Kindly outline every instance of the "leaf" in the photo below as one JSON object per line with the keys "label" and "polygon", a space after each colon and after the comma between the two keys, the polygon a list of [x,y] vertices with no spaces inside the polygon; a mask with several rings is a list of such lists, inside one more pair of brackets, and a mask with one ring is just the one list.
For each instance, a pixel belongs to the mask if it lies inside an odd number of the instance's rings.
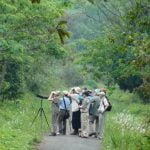
{"label": "leaf", "polygon": [[50,28],[49,27],[48,32],[52,34],[52,33],[56,32],[56,28],[52,27],[54,28]]}
{"label": "leaf", "polygon": [[40,3],[40,0],[31,0],[32,3]]}
{"label": "leaf", "polygon": [[94,0],[87,0],[91,3],[94,4]]}
{"label": "leaf", "polygon": [[68,23],[67,22],[66,20],[63,20],[59,21],[59,22],[57,26],[60,26]]}
{"label": "leaf", "polygon": [[68,32],[63,29],[59,28],[60,29],[57,29],[58,34],[60,38],[62,44],[64,44],[64,39],[66,35],[69,39],[70,35],[69,32]]}

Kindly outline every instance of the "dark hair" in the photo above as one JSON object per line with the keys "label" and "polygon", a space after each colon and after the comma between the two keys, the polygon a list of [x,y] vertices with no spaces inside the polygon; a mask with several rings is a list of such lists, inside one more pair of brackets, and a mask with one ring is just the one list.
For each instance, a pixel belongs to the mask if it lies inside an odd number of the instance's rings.
{"label": "dark hair", "polygon": [[91,91],[86,91],[81,94],[84,96],[90,96],[91,95]]}

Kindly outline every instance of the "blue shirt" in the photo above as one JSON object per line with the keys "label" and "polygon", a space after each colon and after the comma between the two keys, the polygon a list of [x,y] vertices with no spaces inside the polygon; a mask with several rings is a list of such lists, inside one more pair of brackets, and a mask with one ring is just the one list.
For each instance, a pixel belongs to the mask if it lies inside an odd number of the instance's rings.
{"label": "blue shirt", "polygon": [[[61,109],[66,110],[64,109],[70,110],[71,101],[70,100],[68,97],[64,96],[64,100],[63,101],[63,98],[60,99],[59,105],[59,109]],[[64,105],[64,101],[65,101],[65,104]],[[65,105],[66,104],[66,107],[65,109]]]}

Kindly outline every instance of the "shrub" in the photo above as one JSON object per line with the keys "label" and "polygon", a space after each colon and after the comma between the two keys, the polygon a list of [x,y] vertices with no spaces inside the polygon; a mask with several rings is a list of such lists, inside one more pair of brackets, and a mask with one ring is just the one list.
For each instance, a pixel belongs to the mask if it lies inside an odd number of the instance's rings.
{"label": "shrub", "polygon": [[96,81],[94,80],[87,80],[85,83],[85,85],[87,85],[92,88],[97,88],[98,87]]}

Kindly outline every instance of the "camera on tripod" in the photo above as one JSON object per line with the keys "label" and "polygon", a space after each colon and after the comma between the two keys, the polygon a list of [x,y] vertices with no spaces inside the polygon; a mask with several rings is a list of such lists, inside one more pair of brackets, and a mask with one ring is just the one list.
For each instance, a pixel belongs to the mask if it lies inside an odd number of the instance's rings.
{"label": "camera on tripod", "polygon": [[39,114],[40,115],[41,121],[41,128],[42,128],[43,114],[44,116],[44,117],[48,126],[49,127],[50,127],[46,116],[45,112],[43,108],[43,101],[44,99],[48,99],[48,97],[46,96],[42,96],[37,94],[36,96],[39,98],[40,98],[40,108],[39,108],[37,113],[32,122],[31,127],[37,118]]}

